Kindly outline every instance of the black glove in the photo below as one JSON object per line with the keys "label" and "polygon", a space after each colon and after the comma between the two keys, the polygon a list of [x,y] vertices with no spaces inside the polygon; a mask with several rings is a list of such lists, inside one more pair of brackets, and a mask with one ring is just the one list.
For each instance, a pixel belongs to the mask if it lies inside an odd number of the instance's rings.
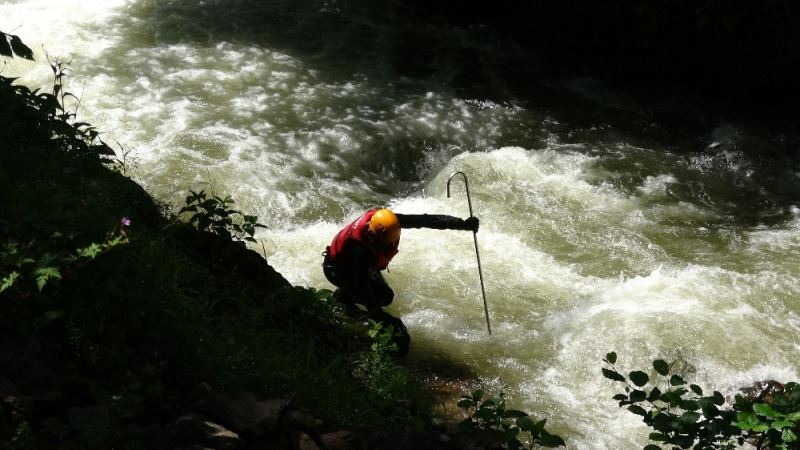
{"label": "black glove", "polygon": [[476,217],[472,216],[464,220],[465,229],[477,233],[479,228],[479,219]]}

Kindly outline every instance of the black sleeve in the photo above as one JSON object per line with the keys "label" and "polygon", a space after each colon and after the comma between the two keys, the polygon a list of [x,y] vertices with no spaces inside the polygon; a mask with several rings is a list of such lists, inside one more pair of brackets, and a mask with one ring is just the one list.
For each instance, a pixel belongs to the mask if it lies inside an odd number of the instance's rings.
{"label": "black sleeve", "polygon": [[437,229],[468,230],[472,229],[465,223],[465,220],[453,216],[445,215],[411,214],[396,214],[399,220],[401,228],[426,228]]}

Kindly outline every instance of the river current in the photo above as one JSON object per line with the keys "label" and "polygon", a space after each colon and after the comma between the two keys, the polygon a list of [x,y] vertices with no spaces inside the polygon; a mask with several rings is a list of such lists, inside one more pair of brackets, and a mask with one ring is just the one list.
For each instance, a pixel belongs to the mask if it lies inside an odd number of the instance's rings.
{"label": "river current", "polygon": [[[469,215],[463,183],[455,178],[451,199],[446,196],[447,177],[459,170],[468,174],[474,212],[482,220],[478,237],[493,335],[487,335],[471,232],[407,230],[386,278],[397,294],[390,311],[403,319],[413,337],[409,364],[448,371],[459,366],[491,391],[505,389],[514,406],[548,418],[548,427],[575,449],[634,449],[646,445],[648,428],[610,399],[616,388],[599,373],[606,352],[617,351],[621,370],[646,369],[656,357],[678,362],[689,380],[727,394],[761,379],[797,380],[800,369],[800,198],[800,163],[773,149],[792,141],[792,136],[767,136],[741,124],[714,120],[690,137],[667,144],[658,139],[641,139],[653,122],[635,134],[621,132],[621,119],[564,114],[531,98],[522,100],[453,89],[452,41],[487,54],[513,51],[499,39],[471,40],[455,30],[429,30],[421,23],[398,22],[395,9],[366,2],[306,1],[118,0],[88,1],[0,0],[0,30],[18,35],[35,51],[38,62],[9,61],[2,71],[32,86],[48,86],[52,76],[44,54],[72,63],[68,89],[80,97],[79,119],[94,124],[125,159],[125,170],[157,198],[177,211],[190,188],[232,195],[240,210],[257,215],[270,229],[258,231],[256,249],[293,284],[331,289],[320,270],[321,253],[337,230],[368,208],[385,205],[399,212]],[[416,33],[415,25],[444,63],[425,68],[424,77],[398,70],[394,37]],[[625,111],[627,101],[590,79],[565,80],[559,88],[598,111]]]}

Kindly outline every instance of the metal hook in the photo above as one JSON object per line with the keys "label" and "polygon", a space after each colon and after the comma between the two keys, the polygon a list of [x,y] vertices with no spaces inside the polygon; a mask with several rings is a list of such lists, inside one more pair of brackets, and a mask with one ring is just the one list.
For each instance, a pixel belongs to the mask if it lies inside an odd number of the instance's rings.
{"label": "metal hook", "polygon": [[[479,273],[480,283],[484,306],[488,334],[491,335],[491,330],[488,307],[485,291],[481,265],[477,241],[477,235],[475,231],[473,231],[473,237]],[[467,177],[465,173],[461,171],[457,171],[448,178],[447,185],[447,197],[450,198],[450,184],[452,180],[456,175],[460,174],[464,180],[468,203],[470,217],[473,217],[473,213]]]}

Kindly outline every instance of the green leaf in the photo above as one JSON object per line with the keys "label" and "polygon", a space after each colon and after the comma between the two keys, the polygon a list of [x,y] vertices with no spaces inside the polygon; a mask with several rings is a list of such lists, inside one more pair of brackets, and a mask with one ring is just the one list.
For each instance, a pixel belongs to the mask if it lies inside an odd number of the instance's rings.
{"label": "green leaf", "polygon": [[77,256],[83,258],[94,259],[97,255],[101,253],[103,249],[98,243],[93,243],[88,246],[82,249],[77,249]]}
{"label": "green leaf", "polygon": [[686,426],[690,426],[696,424],[699,419],[701,418],[701,414],[694,412],[686,412],[681,415],[679,419],[680,423]]}
{"label": "green leaf", "polygon": [[[474,406],[475,404],[472,399],[466,398],[462,398],[457,404],[458,407],[463,408],[469,408]],[[373,332],[374,331],[370,330],[369,333],[373,333]],[[371,335],[372,338],[375,335]],[[373,334],[377,334],[377,332],[376,332]]]}
{"label": "green leaf", "polygon": [[668,437],[667,435],[660,433],[650,433],[649,435],[649,439],[653,441],[662,442],[663,442],[667,441]]}
{"label": "green leaf", "polygon": [[645,450],[662,450],[662,448],[656,445],[652,444],[648,444],[642,449]]}
{"label": "green leaf", "polygon": [[612,397],[613,400],[622,401],[624,401],[628,399],[628,396],[624,394],[617,394]]}
{"label": "green leaf", "polygon": [[630,394],[629,399],[630,397],[630,401],[635,403],[644,401],[646,398],[646,394],[644,391],[638,390],[633,390]]}
{"label": "green leaf", "polygon": [[719,410],[711,399],[707,398],[700,399],[701,408],[705,417],[709,419],[715,417],[719,414]]}
{"label": "green leaf", "polygon": [[775,418],[776,413],[770,405],[763,403],[757,403],[753,405],[753,410],[758,414],[766,418],[771,420]]}
{"label": "green leaf", "polygon": [[722,406],[725,402],[725,398],[724,397],[720,392],[714,390],[713,395],[713,399],[714,403],[718,406]]}
{"label": "green leaf", "polygon": [[528,415],[528,414],[522,411],[511,409],[503,411],[502,416],[505,418],[515,418],[524,417]]}
{"label": "green leaf", "polygon": [[699,409],[700,409],[700,404],[696,401],[692,400],[688,400],[684,402],[682,406],[684,410],[691,411],[695,411]]}
{"label": "green leaf", "polygon": [[793,430],[789,428],[784,428],[781,435],[782,439],[785,443],[791,443],[797,441],[797,437]]}
{"label": "green leaf", "polygon": [[521,417],[517,418],[516,423],[517,426],[524,431],[528,431],[529,432],[535,428],[536,423],[530,416]]}
{"label": "green leaf", "polygon": [[643,416],[643,417],[647,415],[647,413],[645,409],[640,406],[636,405],[629,405],[627,409],[631,412],[638,415]]}
{"label": "green leaf", "polygon": [[780,421],[776,421],[772,422],[770,426],[774,429],[779,431],[785,428],[793,426],[793,423],[789,421],[779,420]]}
{"label": "green leaf", "polygon": [[542,419],[542,420],[535,423],[534,426],[533,430],[537,435],[543,432],[546,424],[547,419]]}
{"label": "green leaf", "polygon": [[647,400],[651,402],[653,402],[659,399],[661,395],[662,395],[660,390],[658,387],[654,387],[648,396]]}
{"label": "green leaf", "polygon": [[630,380],[637,386],[641,387],[645,385],[650,380],[647,374],[641,371],[632,371],[629,375]]}
{"label": "green leaf", "polygon": [[44,319],[49,322],[57,319],[63,316],[65,311],[61,310],[51,310],[46,312],[43,315],[43,319]]}
{"label": "green leaf", "polygon": [[8,41],[7,34],[0,32],[0,55],[9,57],[13,57],[13,53]]}
{"label": "green leaf", "polygon": [[737,421],[733,423],[733,425],[745,431],[750,430],[760,422],[754,413],[746,412],[739,412],[737,415]]}
{"label": "green leaf", "polygon": [[616,381],[625,382],[626,380],[624,376],[613,370],[602,368],[602,370],[603,376],[613,381]]}
{"label": "green leaf", "polygon": [[615,364],[615,363],[617,359],[617,354],[614,352],[608,352],[606,356],[606,361],[611,364]]}
{"label": "green leaf", "polygon": [[683,397],[687,392],[688,394],[688,390],[684,388],[678,388],[673,391],[674,394],[679,398]]}
{"label": "green leaf", "polygon": [[520,428],[516,427],[512,427],[508,429],[503,433],[505,441],[509,441],[516,438],[516,437],[520,432]]}
{"label": "green leaf", "polygon": [[686,384],[685,380],[681,377],[677,375],[673,375],[670,379],[670,385],[673,386],[679,386],[684,385]]}
{"label": "green leaf", "polygon": [[690,388],[695,394],[700,395],[702,396],[703,394],[701,387],[695,384],[692,384],[691,383]]}
{"label": "green leaf", "polygon": [[554,448],[562,446],[565,446],[565,442],[560,436],[551,434],[543,430],[542,431],[541,435],[538,440],[541,445],[548,448]]}
{"label": "green leaf", "polygon": [[56,267],[49,266],[36,269],[33,273],[35,277],[37,286],[40,292],[42,291],[47,282],[51,279],[60,279],[61,277],[59,270]]}
{"label": "green leaf", "polygon": [[663,376],[664,376],[668,375],[669,371],[669,365],[666,361],[662,360],[657,360],[653,361],[653,366],[657,373],[658,373]]}
{"label": "green leaf", "polygon": [[33,60],[33,52],[28,46],[24,44],[18,36],[12,35],[8,35],[11,36],[10,43],[11,47],[16,55],[26,59]]}
{"label": "green leaf", "polygon": [[472,394],[472,400],[476,403],[480,402],[482,400],[484,393],[483,389],[476,389]]}
{"label": "green leaf", "polygon": [[479,418],[487,421],[492,419],[495,415],[495,411],[493,409],[487,408],[479,408],[473,415],[473,417]]}
{"label": "green leaf", "polygon": [[12,271],[2,279],[2,282],[0,282],[0,293],[10,288],[20,276],[20,272]]}

